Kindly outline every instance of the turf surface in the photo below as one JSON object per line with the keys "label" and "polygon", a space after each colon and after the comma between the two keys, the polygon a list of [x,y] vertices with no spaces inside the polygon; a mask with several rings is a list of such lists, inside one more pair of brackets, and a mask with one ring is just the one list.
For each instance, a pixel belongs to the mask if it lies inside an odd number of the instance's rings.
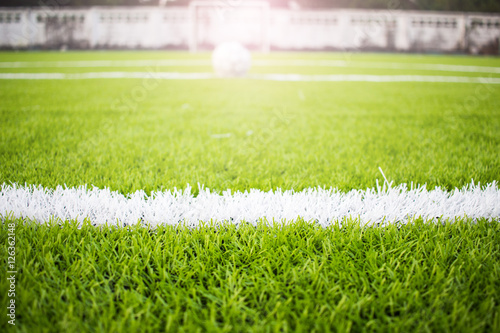
{"label": "turf surface", "polygon": [[[0,79],[0,183],[36,184],[48,187],[92,185],[125,193],[187,187],[199,183],[216,190],[301,189],[318,186],[335,187],[345,191],[375,186],[379,165],[395,184],[412,182],[451,189],[470,183],[471,179],[485,183],[500,180],[500,86],[479,84],[262,82],[249,80],[157,81],[145,80],[25,81]],[[405,226],[361,227],[353,220],[324,229],[304,220],[288,221],[290,225],[270,224],[215,227],[209,224],[190,229],[185,227],[129,228],[78,226],[70,223],[46,225],[4,217],[0,232],[0,244],[6,244],[8,223],[16,223],[17,279],[17,331],[328,331],[500,331],[500,223],[465,219],[427,223],[418,220]],[[500,67],[499,58],[381,55],[301,54],[256,55],[260,60],[299,59],[347,60],[354,65],[344,68],[255,67],[252,73],[353,74],[395,74],[490,76],[483,73],[466,73],[356,68],[356,61],[447,64]],[[0,61],[129,60],[144,59],[208,59],[207,54],[136,52],[39,53],[0,53]],[[0,68],[0,72],[28,72],[145,71],[149,68]],[[209,67],[161,67],[160,71],[209,72]],[[0,304],[7,304],[7,282],[4,269],[0,275]],[[1,245],[0,258],[6,260],[6,247]]]}
{"label": "turf surface", "polygon": [[[246,80],[157,81],[128,79],[124,80],[41,81],[2,80],[0,92],[0,182],[29,183],[52,187],[62,184],[73,186],[88,184],[128,193],[141,189],[147,191],[185,187],[188,183],[195,187],[199,183],[216,190],[277,189],[300,189],[317,186],[336,187],[344,190],[374,187],[381,166],[388,178],[396,183],[412,182],[451,189],[470,183],[471,179],[485,183],[500,179],[500,113],[500,86],[476,84],[420,83],[389,83],[269,82]],[[183,58],[181,53],[56,53],[0,54],[2,61],[122,60]],[[433,63],[500,66],[500,60],[495,58],[439,57],[372,55],[350,55],[350,61]],[[356,73],[364,69],[297,67],[294,72]],[[298,59],[343,59],[341,54],[297,55]],[[284,54],[256,57],[262,59],[294,58]],[[279,68],[259,67],[253,71],[278,72]],[[208,55],[184,56],[190,59],[208,59]],[[488,76],[483,73],[457,73],[461,75]],[[89,71],[85,67],[68,70]],[[388,70],[378,69],[377,74],[384,74]],[[124,69],[109,67],[110,72]],[[64,73],[64,68],[50,68]]]}
{"label": "turf surface", "polygon": [[[303,221],[288,225],[222,225],[217,228],[209,224],[191,230],[184,227],[160,227],[155,230],[142,227],[122,228],[109,227],[97,228],[87,224],[80,228],[73,224],[42,226],[34,223],[9,220],[1,226],[0,241],[6,243],[7,223],[16,222],[18,274],[17,291],[18,332],[59,331],[119,332],[162,331],[258,332],[263,331],[343,332],[380,331],[408,332],[413,331],[465,332],[474,331],[496,332],[500,331],[500,224],[496,222],[457,220],[452,223],[425,224],[418,220],[409,225],[363,228],[352,222],[344,221],[343,227],[334,226],[324,229]],[[0,290],[6,290],[7,281],[1,278]],[[1,293],[2,304],[6,304],[6,293]]]}

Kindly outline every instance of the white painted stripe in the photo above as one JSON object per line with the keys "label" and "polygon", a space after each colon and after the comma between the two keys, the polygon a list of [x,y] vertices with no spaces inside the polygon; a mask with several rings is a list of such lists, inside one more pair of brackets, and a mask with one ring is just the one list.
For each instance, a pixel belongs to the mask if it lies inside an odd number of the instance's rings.
{"label": "white painted stripe", "polygon": [[[313,81],[334,82],[417,82],[452,83],[470,83],[493,84],[500,84],[500,78],[476,77],[457,76],[407,75],[313,75],[291,74],[253,74],[247,76],[247,79],[273,81],[288,81],[295,82],[302,81],[309,82]],[[89,72],[87,73],[0,73],[0,80],[75,80],[98,79],[147,79],[170,80],[195,80],[216,79],[217,77],[211,73],[188,73],[166,72]]]}
{"label": "white painted stripe", "polygon": [[189,80],[210,79],[215,78],[215,75],[211,73],[188,73],[166,72],[88,72],[86,73],[0,73],[0,79],[10,80],[8,79],[33,80],[74,80],[97,79],[152,79],[175,80]]}
{"label": "white painted stripe", "polygon": [[278,61],[268,60],[256,60],[252,62],[252,66],[258,66],[273,67],[277,66],[304,67],[328,67],[351,68],[362,68],[385,69],[412,70],[440,71],[451,72],[485,73],[496,74],[500,74],[500,67],[482,66],[455,65],[441,64],[404,63],[374,62],[345,61],[337,60],[282,60]]}
{"label": "white painted stripe", "polygon": [[62,73],[0,73],[0,79],[7,80],[38,80],[42,79],[45,80],[63,80],[67,78],[66,74]]}
{"label": "white painted stripe", "polygon": [[[421,70],[455,72],[482,73],[500,74],[500,67],[439,64],[407,63],[371,62],[350,61],[338,60],[317,60],[295,59],[285,59],[263,60],[255,59],[252,63],[253,66],[260,67],[324,67],[357,68],[392,69],[405,70]],[[81,61],[44,61],[22,62],[0,62],[0,68],[68,68],[129,67],[179,67],[212,66],[210,60],[198,59],[170,59],[168,60],[103,60]]]}
{"label": "white painted stripe", "polygon": [[443,76],[421,75],[313,75],[291,74],[254,74],[249,76],[249,78],[260,80],[283,81],[303,81],[310,82],[314,81],[337,82],[426,82],[449,83],[471,83],[494,84],[500,84],[500,78],[476,77],[454,76]]}
{"label": "white painted stripe", "polygon": [[103,224],[107,222],[111,224],[134,223],[141,219],[153,225],[164,224],[177,224],[182,221],[195,225],[201,221],[211,220],[256,223],[261,217],[270,221],[288,221],[301,217],[308,221],[315,220],[323,226],[335,223],[344,218],[359,218],[362,223],[369,224],[384,222],[406,221],[410,218],[421,217],[425,219],[462,217],[500,219],[500,191],[496,182],[483,186],[471,184],[463,188],[449,192],[438,188],[427,190],[425,186],[409,187],[405,184],[394,187],[387,183],[375,189],[355,190],[344,193],[334,189],[311,188],[298,192],[281,190],[266,192],[254,189],[247,192],[232,192],[228,190],[219,195],[201,186],[199,196],[192,196],[191,189],[155,192],[148,197],[142,190],[127,196],[105,189],[80,187],[76,188],[64,188],[59,186],[54,190],[33,186],[1,185],[0,190],[0,215],[33,219],[41,222],[48,221],[52,218],[82,220],[86,218],[97,224]]}
{"label": "white painted stripe", "polygon": [[158,66],[163,67],[168,67],[177,66],[181,67],[188,66],[186,67],[201,66],[211,66],[211,62],[209,60],[181,59],[173,59],[169,60],[102,60],[80,61],[44,61],[22,62],[0,62],[0,68],[88,68],[92,67],[96,68],[103,67],[147,67],[149,66],[154,67]]}
{"label": "white painted stripe", "polygon": [[476,66],[457,65],[435,64],[417,64],[395,63],[390,64],[382,63],[363,63],[358,66],[362,66],[365,68],[393,69],[416,70],[440,71],[451,72],[458,72],[481,73],[500,74],[500,67]]}

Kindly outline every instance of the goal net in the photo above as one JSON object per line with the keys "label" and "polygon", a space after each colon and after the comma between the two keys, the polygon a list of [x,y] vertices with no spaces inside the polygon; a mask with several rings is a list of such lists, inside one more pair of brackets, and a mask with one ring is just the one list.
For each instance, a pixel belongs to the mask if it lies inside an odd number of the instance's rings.
{"label": "goal net", "polygon": [[269,52],[269,3],[265,1],[225,0],[218,1],[194,1],[190,3],[190,34],[189,47],[191,52],[195,52],[199,50],[211,50],[217,45],[223,42],[238,42],[253,50],[259,50],[263,52]]}

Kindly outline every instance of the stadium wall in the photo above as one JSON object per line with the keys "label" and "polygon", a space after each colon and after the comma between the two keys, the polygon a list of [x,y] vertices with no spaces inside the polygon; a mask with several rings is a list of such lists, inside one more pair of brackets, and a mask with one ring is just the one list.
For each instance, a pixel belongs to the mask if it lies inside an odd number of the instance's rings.
{"label": "stadium wall", "polygon": [[[271,9],[264,29],[272,50],[347,50],[492,54],[500,54],[500,15],[496,14],[429,12],[409,11],[343,10],[299,10]],[[96,7],[80,9],[42,7],[38,8],[0,8],[0,48],[9,49],[187,49],[192,42],[192,19],[198,20],[197,29],[199,49],[209,49],[222,39],[223,34],[228,31],[241,31],[241,41],[251,47],[258,47],[262,35],[253,18],[222,21],[212,17],[192,17],[188,7],[153,8],[149,7]]]}

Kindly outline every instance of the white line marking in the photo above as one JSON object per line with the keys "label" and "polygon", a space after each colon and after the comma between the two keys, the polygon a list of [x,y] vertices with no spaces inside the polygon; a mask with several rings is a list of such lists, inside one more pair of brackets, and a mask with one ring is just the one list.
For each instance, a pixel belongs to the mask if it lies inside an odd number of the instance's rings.
{"label": "white line marking", "polygon": [[97,79],[153,79],[176,80],[189,80],[210,79],[215,78],[215,75],[211,73],[188,73],[166,72],[87,72],[85,73],[0,73],[0,79],[43,80],[74,80]]}
{"label": "white line marking", "polygon": [[[500,74],[500,67],[439,64],[407,63],[372,62],[331,60],[309,60],[303,59],[289,60],[285,59],[265,60],[255,59],[252,63],[253,66],[260,67],[324,67],[357,68],[392,69],[405,70],[422,70],[435,71],[458,72]],[[172,59],[168,60],[104,60],[82,61],[44,61],[22,62],[0,62],[0,68],[68,68],[129,67],[185,67],[206,66],[211,67],[211,60],[197,59]]]}
{"label": "white line marking", "polygon": [[178,59],[174,59],[170,60],[114,60],[74,61],[45,61],[23,62],[0,62],[0,68],[87,68],[92,67],[96,68],[101,67],[146,67],[150,66],[154,67],[157,66],[164,67],[179,66],[181,67],[186,66],[190,67],[195,66],[211,66],[211,62],[208,60],[198,60],[192,59],[188,60]]}
{"label": "white line marking", "polygon": [[303,81],[310,82],[314,81],[335,82],[427,82],[450,83],[472,83],[495,84],[500,84],[500,78],[476,77],[454,76],[413,75],[313,75],[291,74],[254,74],[249,76],[249,78],[259,80],[282,81]]}
{"label": "white line marking", "polygon": [[406,63],[365,62],[353,61],[327,60],[284,60],[280,61],[256,60],[251,63],[255,66],[271,67],[278,66],[288,66],[292,67],[296,66],[301,67],[328,67],[351,68],[362,68],[385,69],[412,70],[440,71],[453,72],[483,73],[500,74],[500,67],[480,66],[457,65],[439,64]]}
{"label": "white line marking", "polygon": [[461,217],[499,219],[500,215],[500,191],[496,182],[483,186],[472,184],[450,192],[437,188],[428,191],[425,186],[409,187],[405,184],[393,187],[385,181],[383,186],[365,190],[354,190],[344,193],[334,189],[311,188],[298,192],[281,190],[266,192],[254,189],[244,193],[228,190],[219,195],[202,186],[198,196],[194,197],[189,186],[184,190],[154,192],[148,197],[142,190],[126,196],[119,193],[104,189],[82,187],[74,188],[64,188],[60,186],[53,190],[37,186],[0,185],[0,215],[20,218],[24,217],[44,222],[54,218],[77,220],[81,222],[86,218],[97,224],[119,224],[123,223],[132,224],[141,219],[153,225],[164,224],[178,224],[180,220],[195,225],[201,221],[246,221],[255,224],[261,217],[271,221],[291,220],[301,217],[308,221],[315,220],[323,226],[335,223],[344,218],[358,218],[365,224],[384,222],[406,221],[411,218],[421,217],[427,220],[438,217],[449,218]]}
{"label": "white line marking", "polygon": [[[466,83],[500,84],[500,78],[477,77],[455,76],[410,75],[313,75],[291,74],[253,74],[247,76],[247,79],[273,81],[288,81],[297,82],[302,81],[309,82],[313,81],[322,82],[409,82]],[[0,80],[76,80],[99,79],[147,79],[170,80],[197,80],[216,79],[217,77],[211,73],[189,73],[167,72],[89,72],[87,73],[0,73]]]}

